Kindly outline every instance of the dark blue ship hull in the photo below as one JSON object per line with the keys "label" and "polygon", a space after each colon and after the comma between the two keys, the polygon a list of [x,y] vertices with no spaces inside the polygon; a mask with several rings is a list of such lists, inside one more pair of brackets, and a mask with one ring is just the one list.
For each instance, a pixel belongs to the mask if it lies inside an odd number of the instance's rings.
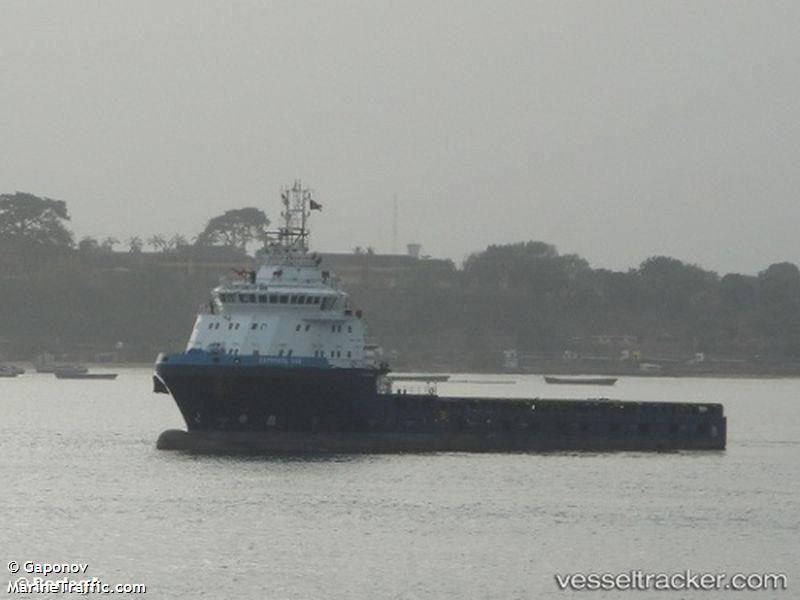
{"label": "dark blue ship hull", "polygon": [[160,357],[156,365],[156,390],[172,394],[186,423],[188,432],[164,432],[158,446],[202,450],[251,450],[261,452],[364,452],[633,450],[725,449],[726,425],[721,404],[709,404],[624,402],[604,400],[541,400],[440,397],[434,394],[421,395],[378,393],[378,379],[387,371],[378,369],[340,368],[298,362],[281,364],[226,358],[213,362],[197,356],[175,355]]}

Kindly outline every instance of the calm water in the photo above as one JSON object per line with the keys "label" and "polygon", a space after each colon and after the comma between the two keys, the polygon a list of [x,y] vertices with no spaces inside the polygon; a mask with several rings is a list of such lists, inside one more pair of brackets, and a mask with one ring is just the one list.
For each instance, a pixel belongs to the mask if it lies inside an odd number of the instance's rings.
{"label": "calm water", "polygon": [[[169,397],[152,394],[149,370],[123,370],[117,382],[58,381],[49,374],[0,379],[0,567],[5,591],[7,561],[89,562],[88,574],[110,583],[146,583],[149,598],[376,599],[380,598],[495,599],[569,597],[555,586],[554,573],[643,570],[654,571],[787,572],[790,592],[738,593],[737,597],[797,597],[800,579],[800,380],[621,379],[615,388],[547,386],[537,377],[453,375],[469,382],[441,384],[440,393],[505,396],[576,397],[605,394],[620,399],[723,401],[729,420],[729,449],[723,453],[689,454],[421,455],[278,459],[270,458],[198,457],[154,450],[154,441],[161,430],[183,425]],[[724,598],[725,592],[584,593],[585,598]],[[516,384],[478,384],[471,381],[502,379]]]}

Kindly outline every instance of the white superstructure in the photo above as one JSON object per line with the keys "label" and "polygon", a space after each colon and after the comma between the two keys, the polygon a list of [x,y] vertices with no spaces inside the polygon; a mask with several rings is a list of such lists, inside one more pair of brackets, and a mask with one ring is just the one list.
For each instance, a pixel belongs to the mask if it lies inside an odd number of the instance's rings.
{"label": "white superstructure", "polygon": [[311,210],[322,208],[312,199],[311,193],[298,182],[283,192],[283,226],[266,234],[264,250],[260,253],[263,263],[256,272],[242,271],[238,279],[224,280],[213,291],[208,311],[198,315],[186,351],[199,350],[226,355],[303,359],[324,359],[331,367],[362,367],[371,365],[373,357],[365,351],[365,328],[360,311],[351,309],[346,292],[340,289],[333,276],[321,267],[321,258],[308,250],[309,233],[307,225]]}

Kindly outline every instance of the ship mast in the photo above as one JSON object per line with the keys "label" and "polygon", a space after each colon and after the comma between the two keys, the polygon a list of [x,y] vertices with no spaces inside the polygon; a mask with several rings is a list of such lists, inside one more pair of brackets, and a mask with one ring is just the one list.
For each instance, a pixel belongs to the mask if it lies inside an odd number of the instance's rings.
{"label": "ship mast", "polygon": [[295,253],[304,254],[308,251],[308,239],[310,232],[307,228],[310,211],[313,202],[311,189],[303,188],[301,181],[297,179],[291,187],[285,188],[280,192],[284,208],[281,214],[283,218],[283,226],[275,230],[267,232],[267,246],[281,251],[288,256]]}

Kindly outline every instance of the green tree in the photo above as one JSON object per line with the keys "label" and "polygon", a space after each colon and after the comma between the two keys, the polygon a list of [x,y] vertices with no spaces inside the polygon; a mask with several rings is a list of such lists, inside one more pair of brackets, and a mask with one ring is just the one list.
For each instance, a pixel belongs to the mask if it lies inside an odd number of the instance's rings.
{"label": "green tree", "polygon": [[101,244],[101,249],[108,252],[113,252],[114,247],[120,243],[119,240],[113,237],[109,236],[104,239]]}
{"label": "green tree", "polygon": [[85,236],[80,240],[78,244],[78,248],[79,252],[87,254],[97,252],[100,248],[98,241],[94,238],[89,236]]}
{"label": "green tree", "polygon": [[63,223],[70,220],[65,202],[22,192],[0,195],[0,239],[13,245],[33,245],[55,249],[66,249],[73,247],[73,236]]}
{"label": "green tree", "polygon": [[720,296],[723,308],[740,311],[752,309],[755,305],[757,279],[753,277],[734,273],[724,275],[720,282]]}
{"label": "green tree", "polygon": [[787,262],[771,264],[767,269],[759,273],[758,277],[759,285],[759,295],[761,304],[780,305],[787,309],[797,307],[800,303],[800,271],[795,264]]}
{"label": "green tree", "polygon": [[254,207],[229,210],[220,215],[209,220],[204,230],[198,237],[196,243],[200,245],[221,245],[235,247],[245,250],[249,243],[263,239],[270,222],[264,212]]}
{"label": "green tree", "polygon": [[141,253],[143,248],[144,244],[142,240],[139,236],[132,236],[126,240],[130,253],[135,254]]}
{"label": "green tree", "polygon": [[146,243],[156,250],[162,252],[166,252],[170,249],[169,242],[165,236],[158,234],[149,237]]}
{"label": "green tree", "polygon": [[187,241],[186,237],[179,233],[175,233],[168,241],[171,249],[178,249],[179,247],[188,245],[188,241]]}
{"label": "green tree", "polygon": [[650,307],[671,317],[687,316],[690,310],[697,306],[710,305],[710,296],[718,290],[718,274],[674,258],[663,256],[653,256],[642,262],[637,272],[644,296]]}

